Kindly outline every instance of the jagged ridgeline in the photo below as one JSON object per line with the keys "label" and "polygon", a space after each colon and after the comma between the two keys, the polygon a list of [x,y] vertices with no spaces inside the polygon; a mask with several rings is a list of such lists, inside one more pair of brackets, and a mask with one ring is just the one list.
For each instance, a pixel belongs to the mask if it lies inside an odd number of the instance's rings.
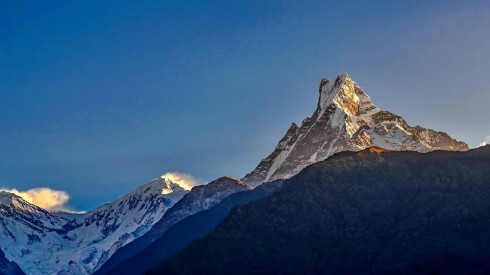
{"label": "jagged ridgeline", "polygon": [[377,146],[392,150],[412,150],[420,152],[428,152],[434,150],[464,151],[470,149],[466,143],[453,139],[446,133],[424,128],[419,126],[411,127],[402,117],[386,111],[381,110],[372,103],[370,97],[346,74],[341,74],[334,81],[322,79],[319,90],[319,98],[316,110],[311,117],[304,119],[300,127],[293,123],[285,135],[270,155],[259,163],[256,169],[241,180],[252,187],[266,181],[288,178],[296,174],[307,166],[326,159],[335,153],[348,150],[357,151],[373,146]]}
{"label": "jagged ridgeline", "polygon": [[[448,134],[417,126],[411,127],[402,117],[375,107],[366,93],[346,74],[342,74],[333,81],[323,79],[320,84],[318,105],[312,116],[305,119],[299,127],[293,123],[274,151],[251,172],[241,180],[223,177],[199,187],[182,186],[170,179],[160,177],[109,203],[85,214],[77,214],[48,211],[30,203],[11,193],[0,192],[0,249],[5,253],[0,262],[0,269],[16,271],[18,267],[28,274],[90,274],[97,271],[101,273],[119,271],[145,270],[165,258],[171,257],[196,238],[201,238],[225,218],[233,207],[267,196],[285,179],[292,177],[308,166],[328,158],[341,151],[359,151],[374,145],[395,151],[406,150],[429,152],[435,150],[464,151],[469,149],[468,145],[452,138]],[[153,262],[139,266],[136,262],[151,257]],[[265,182],[274,185],[248,190]],[[158,257],[152,257],[155,251],[166,251]],[[174,227],[179,228],[179,232],[175,232]]]}
{"label": "jagged ridgeline", "polygon": [[[235,193],[250,190],[250,188],[237,179],[226,177],[222,177],[205,185],[195,187],[170,209],[165,214],[146,234],[118,250],[114,255],[97,270],[96,274],[132,274],[127,272],[135,270],[137,266],[146,266],[147,263],[158,261],[163,254],[170,254],[170,251],[176,250],[175,242],[185,242],[184,239],[189,239],[189,235],[194,235],[188,232],[194,230],[216,218],[217,215],[213,215],[191,227],[178,230],[177,235],[174,234],[169,240],[161,241],[162,237],[172,227],[188,217],[193,217],[198,213],[219,204],[222,200]],[[143,254],[143,259],[133,260],[138,253]],[[113,270],[124,261],[128,261],[120,269]],[[154,255],[149,258],[146,256],[150,254]],[[150,250],[149,247],[156,247]],[[156,250],[156,252],[147,252]]]}
{"label": "jagged ridgeline", "polygon": [[168,179],[159,178],[141,186],[111,203],[103,205],[94,210],[84,214],[77,214],[48,211],[30,203],[18,196],[7,192],[0,192],[0,247],[5,253],[5,257],[10,260],[15,261],[26,274],[89,274],[106,260],[121,247],[144,234],[178,201],[189,191]]}

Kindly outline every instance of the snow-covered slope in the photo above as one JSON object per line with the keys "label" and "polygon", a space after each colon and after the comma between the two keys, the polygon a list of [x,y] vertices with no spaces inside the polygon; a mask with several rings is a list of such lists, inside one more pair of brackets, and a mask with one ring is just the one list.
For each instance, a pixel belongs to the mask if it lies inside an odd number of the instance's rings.
{"label": "snow-covered slope", "polygon": [[479,147],[483,146],[490,145],[490,136],[487,136],[484,140],[479,146]]}
{"label": "snow-covered slope", "polygon": [[373,105],[369,96],[346,74],[341,74],[333,81],[322,79],[319,91],[319,98],[316,110],[311,117],[304,119],[300,127],[293,123],[272,153],[258,165],[256,169],[241,180],[247,184],[254,187],[266,181],[291,177],[309,165],[325,159],[337,152],[348,150],[361,150],[371,146],[377,146],[392,150],[412,150],[420,152],[426,152],[434,150],[452,150],[461,151],[470,149],[468,145],[452,138],[447,134],[418,126],[410,127],[403,118],[387,111],[383,111]]}
{"label": "snow-covered slope", "polygon": [[0,192],[0,247],[5,253],[6,258],[14,261],[28,274],[87,274],[106,260],[119,248],[148,231],[154,224],[160,220],[164,213],[185,195],[188,191],[168,179],[158,178],[109,204],[104,205],[86,214],[73,214],[50,212],[29,203],[18,196],[5,192]]}
{"label": "snow-covered slope", "polygon": [[239,180],[229,177],[222,177],[205,185],[196,186],[171,208],[164,215],[146,234],[132,242],[116,252],[103,267],[99,273],[103,273],[129,257],[133,256],[150,245],[155,240],[162,236],[167,230],[181,220],[194,214],[210,208],[214,206],[230,195],[241,191],[250,190],[250,188]]}
{"label": "snow-covered slope", "polygon": [[[218,203],[223,199],[234,193],[241,191],[249,190],[250,188],[242,182],[234,178],[228,177],[222,177],[204,185],[196,186],[168,211],[164,216],[143,238],[148,238],[152,241],[157,237],[159,237],[163,232],[182,219],[201,211],[208,209]],[[149,233],[153,233],[157,235],[156,237]]]}

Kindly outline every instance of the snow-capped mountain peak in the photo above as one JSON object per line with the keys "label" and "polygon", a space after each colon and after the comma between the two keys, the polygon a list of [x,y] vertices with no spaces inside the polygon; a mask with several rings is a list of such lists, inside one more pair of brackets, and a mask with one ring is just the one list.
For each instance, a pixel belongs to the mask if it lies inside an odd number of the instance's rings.
{"label": "snow-capped mountain peak", "polygon": [[479,146],[479,147],[483,146],[490,145],[490,136],[487,136],[484,140]]}
{"label": "snow-capped mountain peak", "polygon": [[74,214],[50,212],[34,205],[13,194],[6,192],[0,192],[0,247],[5,253],[6,259],[15,261],[27,274],[86,274],[90,273],[104,262],[118,249],[131,241],[147,232],[164,214],[170,208],[188,192],[178,184],[166,178],[158,178],[111,202],[101,206],[94,210],[84,214]]}
{"label": "snow-capped mountain peak", "polygon": [[300,127],[293,123],[272,153],[266,158],[260,162],[256,169],[244,177],[241,181],[253,187],[263,182],[278,179],[288,178],[296,174],[308,165],[321,161],[338,152],[348,150],[358,151],[372,146],[376,146],[392,150],[413,150],[421,152],[427,152],[433,150],[468,150],[469,146],[463,142],[455,140],[447,134],[418,126],[412,127],[401,117],[390,112],[380,110],[372,102],[369,96],[347,74],[340,74],[335,80],[321,79],[317,107],[312,116],[304,119]]}
{"label": "snow-capped mountain peak", "polygon": [[23,198],[13,193],[6,191],[0,191],[0,211],[7,211],[5,210],[14,211],[25,213],[49,213],[48,211],[41,208],[27,201]]}
{"label": "snow-capped mountain peak", "polygon": [[[119,250],[108,262],[109,266],[114,266],[123,260],[136,254],[165,233],[165,231],[183,219],[201,211],[211,208],[230,195],[241,191],[250,190],[251,188],[235,178],[229,177],[221,177],[207,184],[195,186],[178,202],[170,209],[163,216],[146,234]],[[109,267],[106,265],[102,269]]]}
{"label": "snow-capped mountain peak", "polygon": [[12,193],[5,191],[0,191],[0,204],[2,205],[9,206],[14,204],[17,199],[18,198],[16,197],[21,198],[16,195]]}
{"label": "snow-capped mountain peak", "polygon": [[[182,184],[181,185],[178,181],[174,181],[171,179],[164,176],[166,175],[162,175],[159,179],[160,179],[163,181],[163,185],[164,187],[162,191],[162,194],[167,194],[172,193],[175,189],[178,190],[190,190],[186,185]],[[160,184],[156,184],[159,186],[160,186]]]}
{"label": "snow-capped mountain peak", "polygon": [[[359,102],[359,98],[357,98],[354,92],[354,87],[355,83],[351,80],[347,73],[345,73],[338,76],[335,81],[331,81],[325,78],[322,79],[319,90],[320,94],[318,103],[318,107],[320,110],[320,117],[326,110],[330,104],[335,103],[338,107],[342,108],[344,103],[346,102],[358,104]],[[346,111],[350,111],[347,108]]]}

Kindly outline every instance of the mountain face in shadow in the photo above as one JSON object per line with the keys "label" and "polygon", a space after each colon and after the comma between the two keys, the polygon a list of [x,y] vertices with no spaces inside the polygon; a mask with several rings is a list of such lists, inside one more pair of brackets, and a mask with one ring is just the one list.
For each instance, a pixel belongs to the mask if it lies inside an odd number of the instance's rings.
{"label": "mountain face in shadow", "polygon": [[[282,181],[278,180],[273,182],[263,184],[252,190],[244,191],[233,194],[225,198],[215,206],[207,210],[197,213],[182,220],[167,230],[158,238],[147,244],[147,247],[137,248],[136,253],[128,254],[125,252],[135,252],[122,249],[121,253],[117,253],[98,270],[95,274],[143,274],[153,268],[157,267],[160,262],[176,254],[193,241],[203,237],[224,220],[232,208],[238,205],[242,205],[268,196],[281,187]],[[127,249],[134,249],[135,245],[128,245]],[[137,241],[133,244],[140,244]]]}
{"label": "mountain face in shadow", "polygon": [[367,274],[393,273],[474,274],[490,272],[490,145],[465,152],[436,151],[424,154],[415,152],[392,152],[378,148],[367,149],[356,153],[348,152],[339,153],[324,161],[310,166],[285,182],[281,188],[268,197],[233,209],[225,220],[205,237],[192,243],[176,256],[163,263],[150,274]]}
{"label": "mountain face in shadow", "polygon": [[227,197],[235,193],[251,189],[238,180],[228,177],[222,177],[204,185],[196,186],[163,215],[163,216],[148,232],[139,238],[118,250],[99,270],[98,274],[103,274],[112,269],[124,260],[132,257],[147,247],[153,242],[158,239],[170,228],[187,217],[210,208],[214,206]]}
{"label": "mountain face in shadow", "polygon": [[25,274],[15,262],[11,261],[8,260],[5,256],[4,252],[0,249],[0,274],[9,275],[23,275]]}

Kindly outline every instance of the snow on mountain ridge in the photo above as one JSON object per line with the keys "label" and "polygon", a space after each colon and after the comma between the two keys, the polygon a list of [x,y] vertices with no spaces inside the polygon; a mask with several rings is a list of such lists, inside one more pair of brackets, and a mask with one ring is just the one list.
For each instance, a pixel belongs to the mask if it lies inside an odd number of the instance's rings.
{"label": "snow on mountain ridge", "polygon": [[[180,200],[170,209],[164,215],[147,233],[116,252],[112,258],[108,262],[108,266],[113,266],[130,257],[135,255],[165,233],[165,231],[183,219],[192,215],[210,208],[214,206],[230,195],[242,191],[250,190],[251,188],[235,178],[229,177],[221,177],[207,184],[195,186]],[[109,268],[105,266],[101,270]]]}
{"label": "snow on mountain ridge", "polygon": [[427,152],[433,150],[469,150],[469,145],[453,139],[447,134],[418,126],[410,127],[403,118],[387,111],[382,111],[373,104],[369,96],[345,73],[338,76],[334,81],[322,79],[319,89],[319,97],[316,109],[312,116],[304,119],[300,127],[295,124],[291,125],[287,132],[270,155],[261,161],[255,170],[245,176],[242,181],[253,187],[263,182],[291,177],[309,165],[327,158],[337,152],[349,150],[357,151],[373,146],[382,147],[391,150],[413,150],[421,152]]}
{"label": "snow on mountain ridge", "polygon": [[202,181],[198,179],[197,179],[191,175],[178,172],[168,172],[161,176],[161,178],[166,178],[179,185],[183,188],[187,190],[191,190],[194,186],[205,184],[206,183]]}
{"label": "snow on mountain ridge", "polygon": [[44,187],[36,187],[24,191],[20,191],[14,188],[10,189],[6,188],[0,188],[0,191],[5,191],[19,196],[28,202],[35,205],[47,210],[60,211],[70,210],[70,208],[66,205],[70,197],[69,194],[64,191],[60,190],[55,190],[50,188]]}
{"label": "snow on mountain ridge", "polygon": [[0,191],[0,206],[2,206],[3,210],[7,209],[14,209],[18,211],[33,213],[49,213],[49,211],[42,208],[27,201],[23,198],[22,197],[10,192],[6,191]]}
{"label": "snow on mountain ridge", "polygon": [[479,146],[479,147],[489,145],[490,143],[490,136],[487,136],[484,140]]}
{"label": "snow on mountain ridge", "polygon": [[14,261],[28,274],[87,274],[110,257],[119,248],[148,231],[163,216],[166,211],[185,195],[188,191],[168,179],[157,178],[149,183],[137,188],[132,192],[119,198],[111,203],[103,205],[94,210],[84,214],[70,214],[48,211],[34,205],[13,194],[0,191],[0,247],[5,253],[7,258]]}
{"label": "snow on mountain ridge", "polygon": [[0,191],[0,204],[3,205],[11,205],[15,199],[15,197],[19,197],[14,194],[6,191]]}

